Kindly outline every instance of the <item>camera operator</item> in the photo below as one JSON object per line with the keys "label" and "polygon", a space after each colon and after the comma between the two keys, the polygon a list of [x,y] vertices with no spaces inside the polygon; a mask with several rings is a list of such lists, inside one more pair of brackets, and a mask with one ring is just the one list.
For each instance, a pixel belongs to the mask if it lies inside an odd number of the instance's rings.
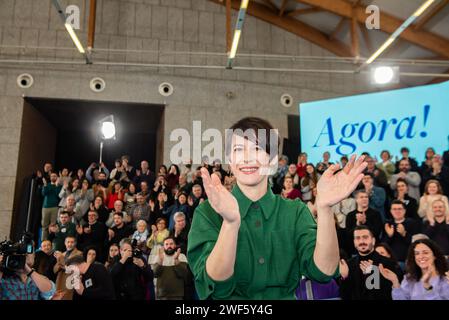
{"label": "camera operator", "polygon": [[[15,271],[7,270],[0,270],[0,300],[42,300],[40,299],[48,300],[52,299],[55,292],[55,284],[44,276],[38,273],[31,267],[34,263],[34,254],[26,254],[26,262],[23,268]],[[7,258],[0,254],[0,265],[3,265],[3,260]]]}
{"label": "camera operator", "polygon": [[[117,299],[122,300],[143,300],[145,296],[147,284],[153,281],[153,273],[150,266],[145,261],[142,256],[142,252],[135,247],[133,249],[132,241],[129,239],[123,239],[120,243],[120,256],[116,257],[115,261],[110,270],[114,285]],[[142,277],[144,281],[142,282]]]}

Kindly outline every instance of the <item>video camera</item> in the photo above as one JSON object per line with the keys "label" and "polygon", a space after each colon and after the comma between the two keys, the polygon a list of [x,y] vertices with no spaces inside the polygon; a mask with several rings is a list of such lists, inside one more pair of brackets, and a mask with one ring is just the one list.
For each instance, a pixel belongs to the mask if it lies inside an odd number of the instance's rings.
{"label": "video camera", "polygon": [[19,270],[24,269],[26,262],[26,258],[27,254],[31,254],[34,252],[33,239],[33,235],[28,232],[23,233],[21,238],[18,242],[14,243],[10,240],[6,240],[0,243],[0,253],[3,257],[2,265],[1,263],[0,268],[1,271],[9,271],[14,272]]}

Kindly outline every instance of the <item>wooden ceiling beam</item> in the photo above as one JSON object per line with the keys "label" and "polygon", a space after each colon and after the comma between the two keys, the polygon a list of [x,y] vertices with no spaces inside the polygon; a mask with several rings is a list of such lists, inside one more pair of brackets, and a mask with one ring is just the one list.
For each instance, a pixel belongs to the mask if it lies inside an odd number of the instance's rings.
{"label": "wooden ceiling beam", "polygon": [[[247,10],[247,14],[272,24],[273,25],[292,33],[325,49],[341,57],[352,57],[350,48],[345,44],[337,40],[330,40],[326,34],[296,19],[287,16],[279,17],[278,13],[275,13],[266,6],[258,2],[250,1]],[[231,5],[234,10],[238,10],[240,7],[240,0],[231,0]],[[221,5],[225,5],[225,3],[219,0],[208,0]]]}
{"label": "wooden ceiling beam", "polygon": [[[449,40],[434,33],[422,30],[415,30],[412,28],[408,28],[401,33],[400,37],[416,45],[445,57],[449,57]],[[297,2],[320,8],[346,18],[350,19],[354,13],[358,22],[364,24],[367,17],[364,6],[358,5],[353,6],[352,3],[342,0],[296,0]],[[386,33],[391,34],[401,26],[404,21],[398,18],[380,11],[380,29]]]}

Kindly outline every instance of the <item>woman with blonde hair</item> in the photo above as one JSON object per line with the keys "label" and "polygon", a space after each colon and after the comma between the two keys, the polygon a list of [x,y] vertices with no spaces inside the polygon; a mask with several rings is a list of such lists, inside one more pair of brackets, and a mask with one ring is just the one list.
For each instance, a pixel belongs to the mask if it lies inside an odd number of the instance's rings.
{"label": "woman with blonde hair", "polygon": [[441,200],[445,204],[446,210],[446,218],[449,223],[449,204],[448,199],[444,194],[443,196],[443,191],[440,183],[436,180],[432,179],[427,182],[424,188],[424,195],[420,198],[418,211],[418,215],[425,220],[428,220],[429,222],[433,221],[432,207],[432,203],[436,200]]}

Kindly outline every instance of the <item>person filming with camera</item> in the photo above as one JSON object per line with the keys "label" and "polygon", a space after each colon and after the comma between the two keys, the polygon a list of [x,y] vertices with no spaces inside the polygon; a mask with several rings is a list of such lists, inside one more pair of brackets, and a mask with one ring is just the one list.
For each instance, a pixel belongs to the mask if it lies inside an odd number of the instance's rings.
{"label": "person filming with camera", "polygon": [[51,300],[55,294],[55,284],[46,277],[35,271],[32,267],[34,263],[34,253],[30,254],[26,254],[26,260],[23,266],[15,269],[8,265],[14,255],[6,255],[0,254],[0,300]]}
{"label": "person filming with camera", "polygon": [[[110,272],[113,282],[117,300],[145,300],[147,284],[153,281],[153,273],[151,267],[146,262],[142,256],[142,252],[133,243],[130,239],[126,238],[120,241],[120,255],[116,257],[114,262],[111,267]],[[144,279],[142,284],[142,278]]]}

